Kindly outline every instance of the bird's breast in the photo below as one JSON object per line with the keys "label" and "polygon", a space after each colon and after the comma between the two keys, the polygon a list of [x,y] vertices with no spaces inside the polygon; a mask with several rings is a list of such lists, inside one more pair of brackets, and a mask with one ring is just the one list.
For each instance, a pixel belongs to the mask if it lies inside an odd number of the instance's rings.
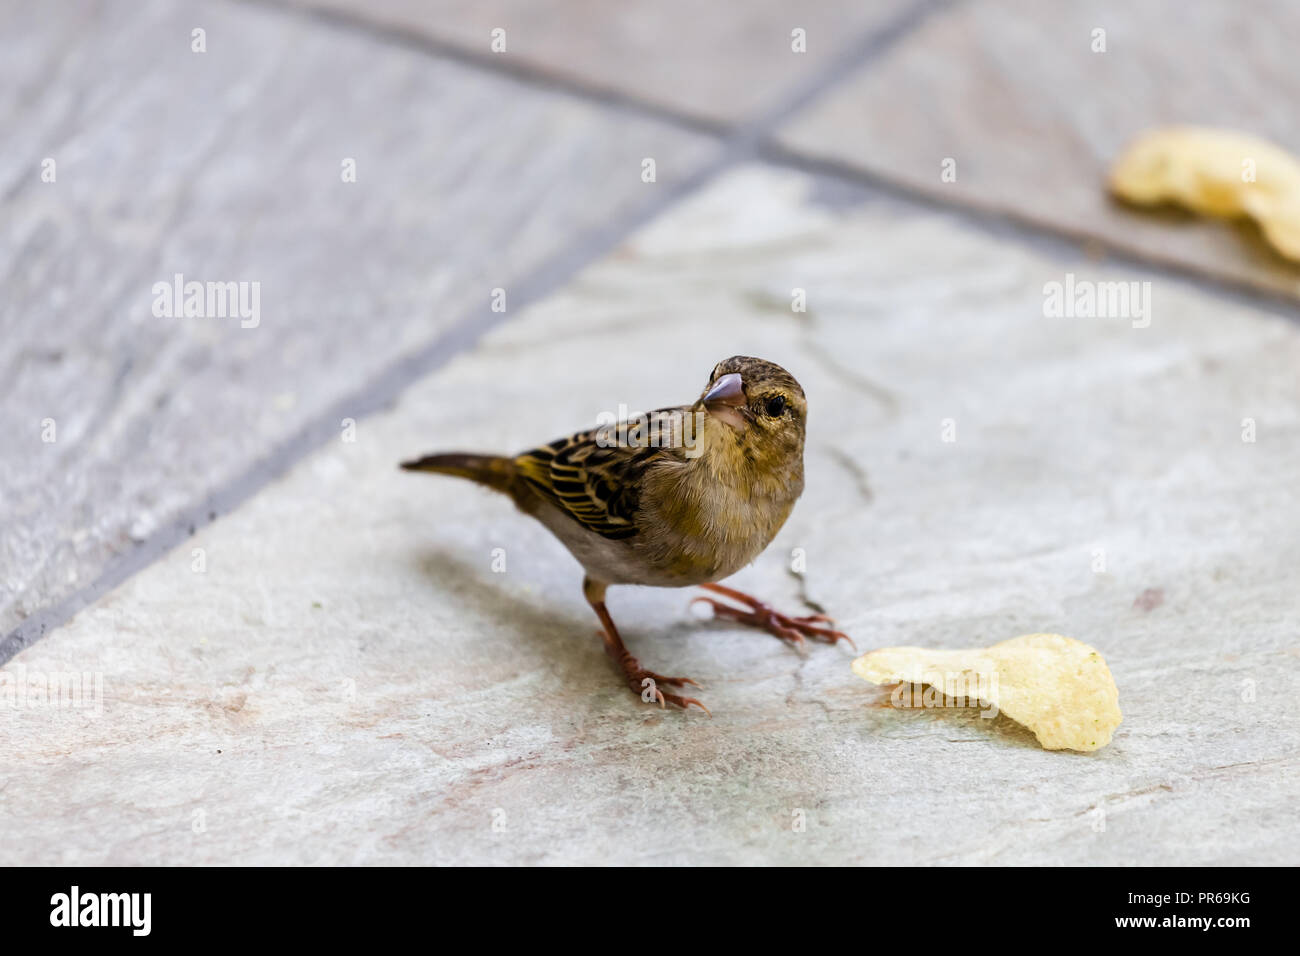
{"label": "bird's breast", "polygon": [[802,468],[791,469],[784,480],[750,478],[742,472],[719,481],[717,474],[697,464],[698,460],[651,478],[642,497],[641,540],[637,545],[657,577],[670,579],[679,587],[725,578],[752,562],[776,535],[789,516],[803,487]]}

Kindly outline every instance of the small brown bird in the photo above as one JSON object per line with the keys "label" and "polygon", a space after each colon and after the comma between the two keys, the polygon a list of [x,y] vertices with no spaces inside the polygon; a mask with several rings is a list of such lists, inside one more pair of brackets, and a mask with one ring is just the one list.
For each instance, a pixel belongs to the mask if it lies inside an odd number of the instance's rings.
{"label": "small brown bird", "polygon": [[698,700],[659,689],[697,684],[688,677],[667,677],[646,669],[627,651],[604,603],[607,586],[622,584],[676,587],[699,585],[745,606],[741,608],[706,597],[696,598],[711,605],[715,615],[759,627],[791,643],[802,645],[806,636],[834,643],[849,636],[824,625],[835,623],[824,614],[787,617],[758,600],[718,583],[754,560],[782,527],[804,487],[803,464],[807,405],[801,385],[781,367],[760,359],[736,355],[716,365],[700,398],[693,405],[661,409],[623,423],[606,424],[513,457],[460,453],[435,454],[401,464],[403,469],[461,476],[509,495],[522,511],[536,518],[561,540],[585,569],[584,594],[602,623],[605,649],[622,672],[630,688],[646,700],[707,709]]}

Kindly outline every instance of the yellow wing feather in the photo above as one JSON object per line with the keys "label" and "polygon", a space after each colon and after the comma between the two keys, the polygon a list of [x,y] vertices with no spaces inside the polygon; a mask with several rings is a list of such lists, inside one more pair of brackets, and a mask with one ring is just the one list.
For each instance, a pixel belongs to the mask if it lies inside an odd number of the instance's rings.
{"label": "yellow wing feather", "polygon": [[[637,490],[642,474],[660,458],[681,455],[680,449],[615,443],[610,428],[598,428],[573,435],[521,454],[513,460],[518,473],[533,491],[590,530],[610,539],[628,538],[640,533],[636,521],[639,512]],[[666,409],[651,416],[680,410]]]}

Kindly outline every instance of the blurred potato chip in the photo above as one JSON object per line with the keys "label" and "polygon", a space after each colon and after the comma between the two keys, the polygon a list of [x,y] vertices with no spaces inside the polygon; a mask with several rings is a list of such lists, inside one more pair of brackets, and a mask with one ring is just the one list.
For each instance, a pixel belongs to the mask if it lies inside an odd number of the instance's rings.
{"label": "blurred potato chip", "polygon": [[887,648],[868,653],[852,662],[854,673],[873,684],[924,684],[939,689],[949,699],[989,703],[1032,731],[1045,749],[1091,751],[1106,745],[1121,722],[1117,687],[1103,657],[1088,644],[1056,634],[1031,634],[1004,641],[988,648],[965,650],[934,650],[912,647]]}
{"label": "blurred potato chip", "polygon": [[1191,127],[1166,127],[1147,132],[1130,144],[1112,166],[1109,181],[1111,192],[1126,201],[1144,206],[1172,202],[1202,214],[1226,218],[1251,217],[1274,248],[1287,258],[1300,262],[1300,161],[1267,141],[1245,134],[1222,129]]}

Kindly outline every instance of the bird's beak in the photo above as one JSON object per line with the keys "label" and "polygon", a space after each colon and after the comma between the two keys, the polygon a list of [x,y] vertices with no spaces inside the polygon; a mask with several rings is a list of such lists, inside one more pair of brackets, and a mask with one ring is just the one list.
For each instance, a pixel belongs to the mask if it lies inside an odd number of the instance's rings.
{"label": "bird's beak", "polygon": [[747,423],[742,411],[746,404],[746,397],[743,388],[743,382],[740,373],[728,373],[718,378],[701,400],[702,404],[716,417],[739,429],[743,429]]}

